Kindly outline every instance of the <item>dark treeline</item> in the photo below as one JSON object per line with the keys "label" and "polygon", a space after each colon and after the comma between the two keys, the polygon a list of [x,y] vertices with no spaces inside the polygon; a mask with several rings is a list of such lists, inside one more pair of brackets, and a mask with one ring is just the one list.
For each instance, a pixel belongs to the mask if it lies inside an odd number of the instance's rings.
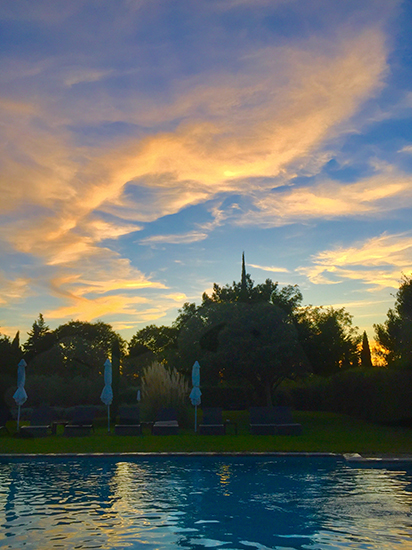
{"label": "dark treeline", "polygon": [[[0,397],[10,404],[11,396],[15,388],[17,364],[23,357],[27,363],[27,386],[33,402],[49,402],[56,405],[67,406],[80,403],[98,403],[104,362],[109,356],[115,365],[116,403],[130,399],[140,385],[144,369],[156,361],[189,377],[194,360],[198,360],[202,367],[202,387],[211,404],[219,404],[219,397],[234,406],[247,406],[251,404],[271,404],[282,399],[304,408],[339,408],[343,410],[352,407],[348,389],[354,380],[360,389],[364,380],[371,381],[380,376],[378,385],[382,383],[384,372],[391,371],[401,378],[412,373],[412,280],[404,275],[397,294],[394,308],[389,310],[385,323],[375,326],[375,338],[379,345],[380,362],[385,368],[374,368],[367,334],[360,335],[357,328],[352,325],[352,316],[343,308],[312,306],[302,307],[302,294],[296,285],[281,286],[271,280],[256,285],[246,271],[243,259],[241,281],[223,286],[214,283],[212,294],[203,294],[201,304],[185,303],[171,326],[149,325],[137,332],[127,344],[107,323],[71,321],[51,330],[41,314],[34,322],[25,343],[20,345],[18,333],[14,339],[0,335]],[[338,397],[331,403],[333,392],[339,395],[339,387],[344,388],[343,405],[337,406]],[[351,387],[352,401],[358,399],[356,391]],[[386,379],[385,388],[393,383]]]}

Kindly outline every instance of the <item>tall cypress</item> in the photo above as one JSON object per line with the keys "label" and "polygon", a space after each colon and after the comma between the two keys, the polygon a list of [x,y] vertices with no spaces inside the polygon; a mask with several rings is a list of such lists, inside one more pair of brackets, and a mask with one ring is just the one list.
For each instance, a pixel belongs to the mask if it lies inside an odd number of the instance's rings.
{"label": "tall cypress", "polygon": [[249,297],[248,295],[247,282],[244,251],[242,254],[242,264],[241,281],[241,285],[239,297],[239,301],[242,302],[247,302]]}
{"label": "tall cypress", "polygon": [[113,340],[111,351],[112,357],[112,381],[113,399],[111,409],[111,416],[113,421],[115,421],[117,415],[119,404],[119,397],[120,375],[120,346],[117,338]]}
{"label": "tall cypress", "polygon": [[369,345],[369,343],[366,331],[364,331],[363,336],[362,342],[361,357],[361,366],[364,367],[369,368],[373,366],[371,357],[371,353]]}

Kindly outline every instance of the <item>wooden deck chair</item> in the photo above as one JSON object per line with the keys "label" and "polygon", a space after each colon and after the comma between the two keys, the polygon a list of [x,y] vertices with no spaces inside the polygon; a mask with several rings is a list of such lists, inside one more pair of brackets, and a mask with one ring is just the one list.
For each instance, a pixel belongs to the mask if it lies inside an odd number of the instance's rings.
{"label": "wooden deck chair", "polygon": [[19,433],[21,437],[45,437],[51,433],[51,425],[52,421],[56,419],[56,415],[55,410],[51,407],[47,405],[41,405],[41,406],[33,410],[30,420],[30,426],[21,426]]}
{"label": "wooden deck chair", "polygon": [[199,426],[199,434],[204,435],[226,435],[226,427],[222,419],[222,408],[203,408],[203,417],[202,422]]}
{"label": "wooden deck chair", "polygon": [[175,410],[171,408],[166,408],[160,410],[156,420],[153,425],[152,434],[157,435],[178,435],[179,427],[177,418],[177,414]]}
{"label": "wooden deck chair", "polygon": [[83,436],[89,436],[94,429],[93,423],[95,415],[95,408],[88,406],[78,406],[73,409],[69,414],[70,421],[65,425],[64,430],[64,435],[68,437]]}
{"label": "wooden deck chair", "polygon": [[274,407],[250,407],[250,433],[257,435],[299,435],[302,431],[301,425],[294,422],[292,417],[292,413],[290,407],[282,406],[278,406]]}
{"label": "wooden deck chair", "polygon": [[118,409],[119,420],[118,424],[115,424],[115,435],[142,435],[142,428],[140,422],[140,410],[138,406],[123,406]]}

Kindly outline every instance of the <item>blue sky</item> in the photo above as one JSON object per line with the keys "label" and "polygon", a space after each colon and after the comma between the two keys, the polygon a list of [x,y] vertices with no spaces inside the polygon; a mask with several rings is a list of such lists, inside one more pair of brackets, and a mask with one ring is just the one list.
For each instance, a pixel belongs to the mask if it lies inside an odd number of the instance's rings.
{"label": "blue sky", "polygon": [[23,338],[41,311],[52,328],[72,319],[108,322],[127,339],[146,324],[170,324],[185,301],[200,303],[203,291],[240,279],[241,253],[245,252],[248,271],[257,283],[269,278],[282,284],[299,284],[305,304],[344,307],[354,316],[354,323],[373,337],[372,324],[384,321],[403,273],[412,274],[412,39],[412,4],[403,1],[277,0],[123,0],[114,1],[0,0],[0,194],[0,332],[13,336],[20,329]]}

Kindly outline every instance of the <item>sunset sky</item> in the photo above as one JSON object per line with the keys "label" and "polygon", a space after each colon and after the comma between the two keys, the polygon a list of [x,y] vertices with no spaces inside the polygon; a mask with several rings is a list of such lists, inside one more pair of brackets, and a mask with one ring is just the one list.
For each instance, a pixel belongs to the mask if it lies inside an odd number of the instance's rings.
{"label": "sunset sky", "polygon": [[203,291],[240,279],[241,255],[245,251],[247,270],[257,284],[269,278],[282,284],[299,284],[306,304],[343,307],[354,316],[354,324],[373,338],[373,324],[384,321],[403,273],[412,274],[412,1],[383,0],[0,0],[0,214],[0,332],[12,336],[20,329],[22,341],[40,311],[52,329],[72,319],[108,322],[127,339],[146,324],[171,324],[184,301],[200,303]]}

